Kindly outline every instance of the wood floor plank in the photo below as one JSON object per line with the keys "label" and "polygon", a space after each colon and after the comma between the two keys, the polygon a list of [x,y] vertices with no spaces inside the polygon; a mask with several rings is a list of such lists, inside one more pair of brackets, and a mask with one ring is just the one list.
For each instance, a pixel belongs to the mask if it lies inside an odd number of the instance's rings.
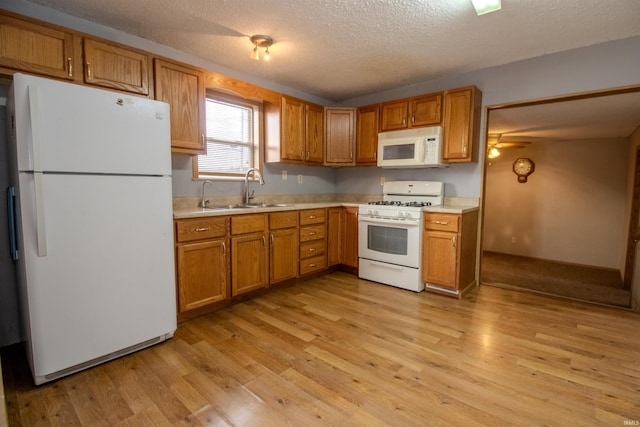
{"label": "wood floor plank", "polygon": [[213,313],[181,323],[172,340],[42,386],[34,387],[20,345],[1,350],[8,418],[11,426],[279,426],[402,426],[523,425],[634,425],[640,418],[640,313],[560,300],[533,294],[483,286],[459,300],[428,293],[416,293],[366,281],[346,273],[338,272],[303,280]]}

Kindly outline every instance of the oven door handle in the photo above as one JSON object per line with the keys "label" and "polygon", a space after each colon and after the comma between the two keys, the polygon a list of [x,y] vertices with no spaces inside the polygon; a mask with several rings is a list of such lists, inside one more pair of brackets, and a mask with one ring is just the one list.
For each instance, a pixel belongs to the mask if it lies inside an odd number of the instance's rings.
{"label": "oven door handle", "polygon": [[359,221],[374,224],[386,224],[398,226],[399,228],[403,228],[418,227],[420,223],[418,220],[398,220],[379,218],[367,218],[359,215]]}

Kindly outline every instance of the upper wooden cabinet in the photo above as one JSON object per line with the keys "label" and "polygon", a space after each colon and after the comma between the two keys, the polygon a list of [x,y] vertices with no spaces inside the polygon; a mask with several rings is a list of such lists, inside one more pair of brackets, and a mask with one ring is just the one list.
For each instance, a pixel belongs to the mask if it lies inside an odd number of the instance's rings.
{"label": "upper wooden cabinet", "polygon": [[324,108],[321,106],[313,104],[305,104],[305,124],[306,134],[305,143],[306,152],[305,161],[308,163],[322,164],[324,159]]}
{"label": "upper wooden cabinet", "polygon": [[479,134],[479,124],[482,92],[474,86],[470,86],[452,90],[445,91],[444,100],[443,141],[443,161],[448,162],[468,162],[477,161],[477,157]]}
{"label": "upper wooden cabinet", "polygon": [[379,108],[379,104],[359,107],[356,114],[356,164],[370,164],[375,165],[377,161],[378,130],[380,106]]}
{"label": "upper wooden cabinet", "polygon": [[[280,122],[279,128],[269,129],[269,118],[267,118],[267,137],[266,162],[279,161],[295,163],[322,164],[324,157],[324,110],[322,106],[305,102],[299,99],[282,95],[279,114]],[[266,115],[275,117],[277,111],[266,109]]]}
{"label": "upper wooden cabinet", "polygon": [[391,101],[382,103],[380,107],[380,132],[397,130],[415,127],[433,126],[441,124],[442,118],[442,93],[435,93],[411,98]]}
{"label": "upper wooden cabinet", "polygon": [[433,94],[411,98],[410,103],[410,127],[434,126],[440,124],[442,120],[442,93]]}
{"label": "upper wooden cabinet", "polygon": [[74,80],[76,71],[74,64],[73,34],[62,30],[56,27],[37,24],[24,20],[2,15],[0,19],[0,66],[46,76],[69,80]]}
{"label": "upper wooden cabinet", "polygon": [[281,160],[304,161],[305,157],[305,103],[301,100],[283,95],[281,103]]}
{"label": "upper wooden cabinet", "polygon": [[326,138],[325,145],[326,149],[325,154],[325,164],[335,166],[350,166],[355,164],[354,154],[355,136],[354,128],[355,126],[355,110],[351,108],[325,108],[325,132]]}
{"label": "upper wooden cabinet", "polygon": [[142,95],[149,95],[150,67],[150,57],[145,53],[119,46],[85,38],[83,42],[84,66],[84,80],[86,84],[124,91]]}
{"label": "upper wooden cabinet", "polygon": [[382,103],[380,107],[380,131],[386,131],[404,129],[408,127],[408,106],[409,104],[407,100],[399,100],[397,101],[393,101]]}
{"label": "upper wooden cabinet", "polygon": [[204,73],[198,69],[156,58],[154,62],[155,76],[155,99],[166,102],[170,105],[171,125],[171,144],[173,152],[189,154],[202,154],[206,153],[205,136],[206,131],[205,112],[205,102]]}

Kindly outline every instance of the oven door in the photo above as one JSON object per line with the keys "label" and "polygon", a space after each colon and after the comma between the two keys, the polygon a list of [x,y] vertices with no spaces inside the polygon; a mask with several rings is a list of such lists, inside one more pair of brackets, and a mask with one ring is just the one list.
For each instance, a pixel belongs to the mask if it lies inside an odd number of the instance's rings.
{"label": "oven door", "polygon": [[358,251],[359,257],[382,262],[415,268],[419,268],[421,260],[421,220],[408,220],[402,221],[380,218],[371,218],[361,214],[359,218]]}

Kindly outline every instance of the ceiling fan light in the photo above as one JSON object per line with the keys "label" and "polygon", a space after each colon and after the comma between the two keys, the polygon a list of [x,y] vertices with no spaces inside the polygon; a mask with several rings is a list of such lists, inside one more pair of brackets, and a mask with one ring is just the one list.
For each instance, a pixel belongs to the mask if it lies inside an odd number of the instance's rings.
{"label": "ceiling fan light", "polygon": [[499,150],[495,147],[494,147],[489,150],[488,157],[489,159],[493,159],[497,158],[501,154]]}
{"label": "ceiling fan light", "polygon": [[268,46],[265,50],[264,60],[265,59],[267,62],[270,58],[270,55],[269,48]]}
{"label": "ceiling fan light", "polygon": [[251,59],[258,60],[260,59],[258,50],[257,46],[252,50],[252,54],[250,56]]}
{"label": "ceiling fan light", "polygon": [[478,16],[493,12],[501,9],[501,0],[471,0]]}

